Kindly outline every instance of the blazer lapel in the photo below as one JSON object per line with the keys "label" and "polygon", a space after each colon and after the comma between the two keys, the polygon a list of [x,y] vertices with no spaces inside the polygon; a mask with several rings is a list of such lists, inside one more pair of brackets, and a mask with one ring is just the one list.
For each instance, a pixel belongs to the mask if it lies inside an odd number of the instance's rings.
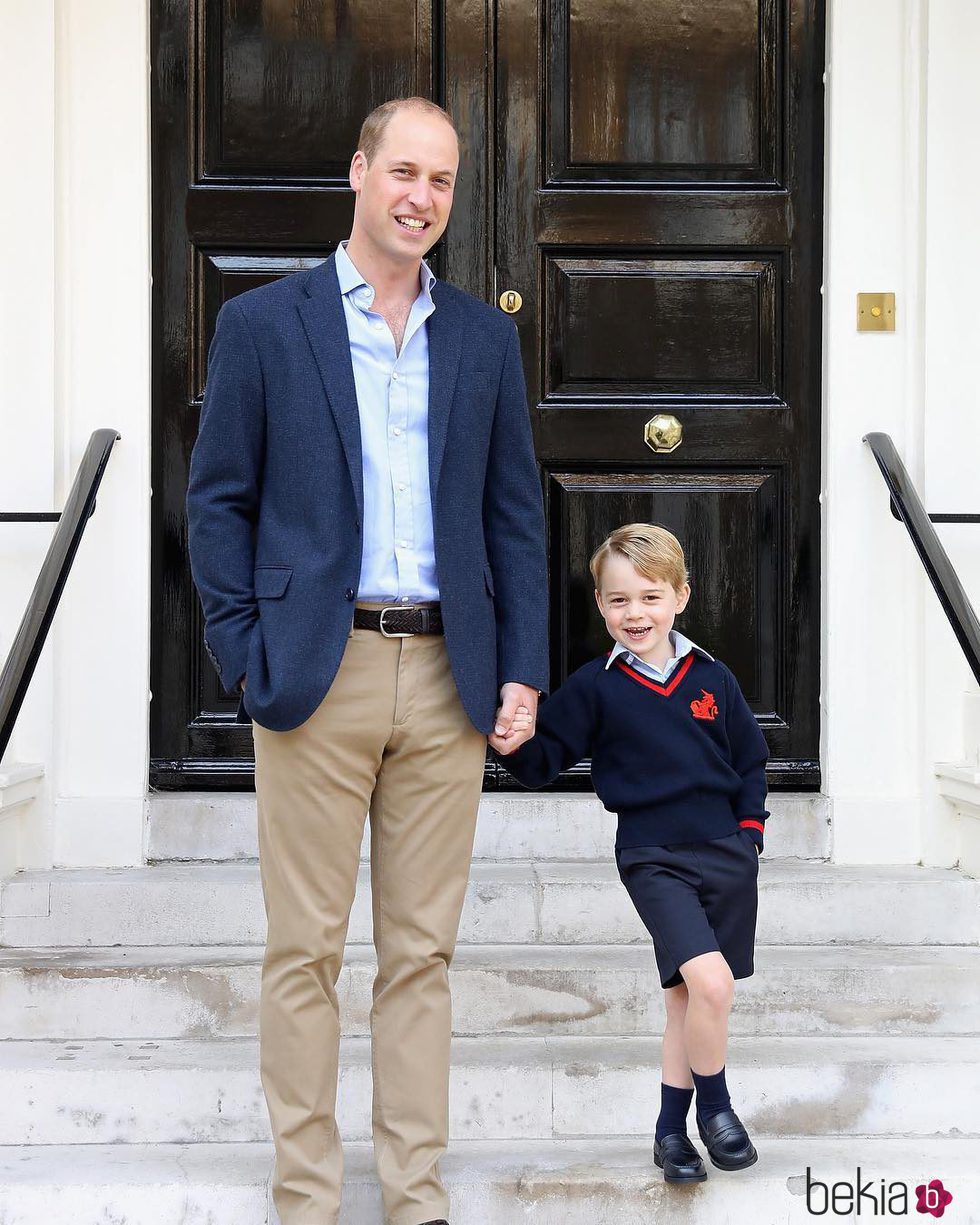
{"label": "blazer lapel", "polygon": [[307,281],[306,292],[309,296],[297,306],[320,373],[324,391],[333,414],[347,460],[359,517],[363,523],[363,474],[359,415],[348,333],[335,265],[335,258],[332,254],[324,263],[312,270]]}
{"label": "blazer lapel", "polygon": [[434,513],[439,478],[446,444],[449,414],[456,388],[461,352],[461,328],[458,315],[454,313],[440,292],[441,286],[437,283],[433,288],[433,298],[435,309],[427,321],[429,361],[428,442],[431,498]]}

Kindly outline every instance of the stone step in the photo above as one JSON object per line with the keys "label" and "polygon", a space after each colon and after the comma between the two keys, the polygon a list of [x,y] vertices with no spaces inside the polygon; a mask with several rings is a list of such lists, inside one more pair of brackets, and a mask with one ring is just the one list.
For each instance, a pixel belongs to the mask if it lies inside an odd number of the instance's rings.
{"label": "stone step", "polygon": [[[0,1042],[0,1144],[248,1142],[269,1140],[269,1126],[258,1073],[258,1046],[252,1039],[216,1040],[178,1042]],[[934,1037],[733,1038],[728,1051],[728,1080],[737,1110],[752,1131],[773,1135],[939,1135],[980,1137],[980,1042],[973,1035]],[[651,1135],[659,1105],[659,1042],[653,1039],[525,1038],[485,1039],[459,1038],[454,1041],[451,1079],[452,1135],[454,1139],[549,1139]],[[342,1045],[338,1115],[341,1134],[352,1140],[367,1140],[371,1130],[371,1046],[366,1039],[347,1039]]]}
{"label": "stone step", "polygon": [[[262,949],[254,946],[199,948],[165,946],[154,948],[0,950],[0,1038],[46,1039],[255,1037]],[[731,1032],[738,1034],[967,1034],[980,1028],[980,949],[949,946],[759,946],[754,977],[739,982]],[[553,1035],[630,1037],[661,1034],[665,1018],[651,946],[460,946],[452,968],[454,1028],[459,1036]],[[366,1036],[376,960],[372,945],[350,945],[338,988],[346,1034]]]}
{"label": "stone step", "polygon": [[[487,793],[482,796],[474,855],[477,860],[594,860],[609,857],[615,837],[616,817],[605,810],[594,794]],[[146,801],[147,857],[150,862],[179,861],[233,861],[258,858],[254,793],[164,793],[151,795]],[[767,857],[829,858],[831,847],[830,804],[827,796],[808,793],[773,793],[767,801],[771,814],[767,829]],[[368,860],[368,833],[366,829],[361,858]]]}
{"label": "stone step", "polygon": [[[916,1220],[917,1188],[939,1178],[952,1197],[947,1218],[958,1225],[980,1223],[980,1187],[975,1140],[927,1138],[902,1139],[864,1138],[857,1149],[851,1137],[770,1137],[761,1144],[758,1164],[735,1174],[709,1169],[708,1181],[692,1189],[666,1186],[651,1160],[649,1140],[484,1142],[456,1142],[440,1164],[452,1202],[452,1220],[471,1225],[644,1225],[663,1219],[685,1225],[809,1225],[825,1206],[828,1186],[836,1182],[852,1186],[852,1206],[859,1181],[864,1189],[859,1218],[886,1218],[883,1200],[889,1199],[896,1215]],[[141,1225],[269,1225],[273,1220],[267,1188],[272,1164],[272,1147],[262,1144],[92,1145],[0,1148],[0,1195],[4,1225],[137,1223]],[[344,1225],[377,1225],[383,1215],[369,1147],[348,1144],[345,1155]],[[839,1186],[837,1208],[844,1209],[847,1190]]]}
{"label": "stone step", "polygon": [[[0,945],[26,948],[64,946],[262,944],[265,938],[265,917],[257,864],[170,864],[141,868],[59,870],[20,873],[0,884]],[[980,883],[953,870],[904,866],[842,866],[792,860],[768,862],[761,864],[758,941],[771,944],[976,944],[980,938]],[[462,944],[646,944],[649,939],[610,861],[594,863],[475,863],[459,933]],[[371,941],[371,910],[367,868],[363,866],[349,931],[352,943]]]}

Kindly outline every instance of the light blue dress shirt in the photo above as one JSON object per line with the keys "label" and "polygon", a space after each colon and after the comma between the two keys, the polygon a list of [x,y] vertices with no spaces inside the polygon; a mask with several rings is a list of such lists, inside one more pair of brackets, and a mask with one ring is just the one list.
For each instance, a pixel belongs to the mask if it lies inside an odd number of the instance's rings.
{"label": "light blue dress shirt", "polygon": [[376,292],[358,272],[342,243],[336,253],[336,269],[344,306],[359,411],[363,472],[364,518],[361,571],[357,596],[359,600],[407,603],[438,601],[439,593],[436,573],[428,456],[428,413],[429,371],[426,321],[435,308],[430,291],[436,279],[423,260],[420,271],[420,290],[409,315],[400,352],[396,353],[393,336],[384,318],[371,310]]}
{"label": "light blue dress shirt", "polygon": [[[607,670],[619,656],[625,656],[625,662],[642,674],[661,684],[666,684],[669,678],[683,659],[697,646],[678,631],[671,629],[669,637],[674,650],[674,656],[667,660],[662,669],[635,656],[622,643],[616,643],[606,665]],[[709,658],[714,659],[702,648],[696,648]]]}

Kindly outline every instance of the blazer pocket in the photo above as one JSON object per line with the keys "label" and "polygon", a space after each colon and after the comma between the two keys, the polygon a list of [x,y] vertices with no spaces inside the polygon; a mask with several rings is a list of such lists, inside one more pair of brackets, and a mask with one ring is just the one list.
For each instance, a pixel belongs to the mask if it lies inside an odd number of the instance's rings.
{"label": "blazer pocket", "polygon": [[254,586],[256,598],[277,599],[284,595],[291,579],[293,571],[293,567],[265,566],[255,567],[254,576]]}
{"label": "blazer pocket", "polygon": [[495,594],[491,569],[489,563],[484,563],[484,574],[485,582],[488,593],[492,598]]}

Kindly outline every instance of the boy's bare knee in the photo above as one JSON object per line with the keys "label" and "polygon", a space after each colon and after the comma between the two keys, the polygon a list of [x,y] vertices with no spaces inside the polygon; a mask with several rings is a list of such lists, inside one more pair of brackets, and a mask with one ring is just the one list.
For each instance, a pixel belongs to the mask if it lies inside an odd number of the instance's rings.
{"label": "boy's bare knee", "polygon": [[731,1007],[734,996],[734,980],[731,971],[723,957],[716,953],[696,957],[682,967],[689,996],[700,1004],[716,1012],[727,1012]]}
{"label": "boy's bare knee", "polygon": [[723,975],[711,976],[700,985],[699,992],[702,1002],[714,1011],[720,1013],[727,1013],[732,1006],[734,995],[734,981],[729,971],[727,977]]}

